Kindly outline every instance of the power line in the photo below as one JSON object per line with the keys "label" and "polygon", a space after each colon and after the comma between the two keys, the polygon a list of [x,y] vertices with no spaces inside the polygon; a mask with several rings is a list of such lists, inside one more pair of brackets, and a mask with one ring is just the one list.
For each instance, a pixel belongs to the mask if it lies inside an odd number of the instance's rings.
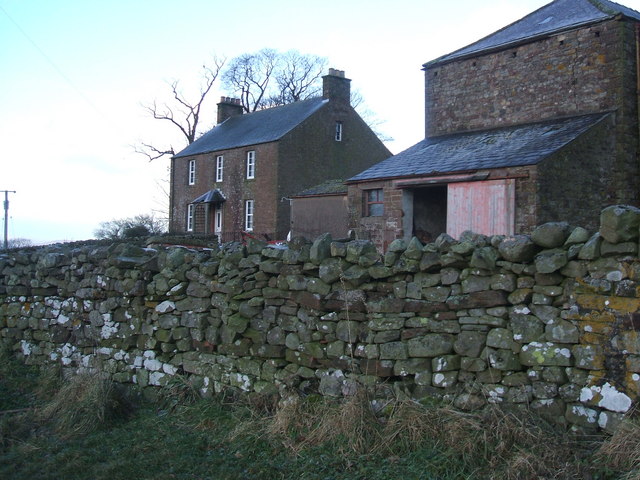
{"label": "power line", "polygon": [[99,114],[107,119],[107,117],[82,91],[62,70],[39,46],[27,33],[9,14],[0,4],[0,10],[18,30],[24,37],[45,60],[76,93],[93,109]]}

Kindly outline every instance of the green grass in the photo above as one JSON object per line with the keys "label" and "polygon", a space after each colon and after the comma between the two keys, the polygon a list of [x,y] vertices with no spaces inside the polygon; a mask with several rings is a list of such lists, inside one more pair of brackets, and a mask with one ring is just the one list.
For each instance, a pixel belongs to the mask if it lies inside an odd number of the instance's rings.
{"label": "green grass", "polygon": [[457,412],[445,405],[420,406],[409,402],[393,401],[384,411],[384,418],[372,411],[364,394],[342,403],[316,397],[278,405],[271,399],[227,396],[215,399],[196,399],[187,383],[178,381],[163,391],[160,403],[150,404],[135,400],[96,376],[64,381],[50,371],[45,375],[5,357],[0,361],[0,479],[63,479],[225,479],[388,480],[552,478],[640,479],[640,426],[632,420],[624,430],[624,437],[584,442],[576,440],[531,417],[515,416],[494,408],[473,415]]}

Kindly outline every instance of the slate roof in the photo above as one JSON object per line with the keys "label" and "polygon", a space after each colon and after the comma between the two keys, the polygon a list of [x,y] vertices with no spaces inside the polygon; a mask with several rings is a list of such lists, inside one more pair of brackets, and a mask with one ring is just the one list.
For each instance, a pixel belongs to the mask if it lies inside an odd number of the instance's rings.
{"label": "slate roof", "polygon": [[213,189],[201,195],[195,199],[191,202],[192,204],[199,203],[213,203],[217,204],[222,203],[227,200],[219,189]]}
{"label": "slate roof", "polygon": [[294,197],[314,196],[319,195],[332,195],[347,194],[347,188],[345,184],[343,179],[334,179],[332,180],[328,180],[318,185],[314,186],[299,193],[293,196]]}
{"label": "slate roof", "polygon": [[599,22],[613,17],[619,14],[640,21],[640,13],[622,5],[606,0],[557,0],[544,6],[519,20],[476,42],[463,48],[426,63],[424,67],[432,66],[463,57],[473,56],[490,51],[509,47],[539,37],[593,23]]}
{"label": "slate roof", "polygon": [[278,140],[326,104],[328,100],[318,97],[281,106],[257,111],[252,113],[231,117],[205,134],[187,147],[173,157],[177,158],[259,144]]}
{"label": "slate roof", "polygon": [[429,175],[536,164],[558,151],[607,117],[610,113],[600,113],[557,120],[489,130],[448,135],[428,138],[402,152],[383,161],[347,180],[347,182],[365,181],[378,179]]}

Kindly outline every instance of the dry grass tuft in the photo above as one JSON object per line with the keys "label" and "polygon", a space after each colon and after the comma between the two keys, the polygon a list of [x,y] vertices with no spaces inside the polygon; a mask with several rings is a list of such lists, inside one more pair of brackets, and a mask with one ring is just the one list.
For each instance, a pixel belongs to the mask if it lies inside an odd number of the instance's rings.
{"label": "dry grass tuft", "polygon": [[603,462],[606,466],[615,471],[626,472],[623,476],[619,477],[622,480],[640,480],[640,421],[637,410],[628,415],[621,423],[613,435],[602,443],[595,456],[598,459]]}
{"label": "dry grass tuft", "polygon": [[63,383],[52,399],[37,410],[37,416],[40,421],[51,425],[61,437],[68,438],[76,435],[85,434],[95,430],[122,410],[123,405],[111,382],[97,374],[84,373],[71,377]]}
{"label": "dry grass tuft", "polygon": [[346,459],[351,455],[372,454],[394,458],[416,451],[426,441],[456,462],[462,463],[479,478],[495,479],[552,478],[573,479],[590,478],[590,468],[582,460],[589,452],[585,446],[532,415],[522,411],[512,413],[495,406],[489,406],[480,412],[468,413],[459,411],[446,404],[426,406],[407,400],[391,400],[381,412],[375,412],[365,391],[342,401],[326,399],[292,397],[282,402],[273,415],[257,415],[239,424],[230,437],[250,435],[266,438],[281,445],[295,455],[307,449],[322,446],[329,446],[339,455]]}

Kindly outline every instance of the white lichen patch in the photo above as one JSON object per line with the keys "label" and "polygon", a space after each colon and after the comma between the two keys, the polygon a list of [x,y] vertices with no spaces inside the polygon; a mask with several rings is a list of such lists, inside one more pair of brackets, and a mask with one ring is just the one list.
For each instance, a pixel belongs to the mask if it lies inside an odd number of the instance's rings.
{"label": "white lichen patch", "polygon": [[601,429],[606,429],[607,426],[609,422],[609,415],[605,412],[604,411],[600,413],[598,420],[598,424]]}
{"label": "white lichen patch", "polygon": [[173,365],[167,363],[163,363],[165,364],[162,364],[162,368],[163,372],[167,374],[172,376],[176,374],[178,370],[178,368]]}
{"label": "white lichen patch", "polygon": [[572,413],[576,416],[585,418],[587,422],[593,424],[597,422],[598,416],[598,412],[592,409],[590,409],[580,405],[573,405],[572,408]]}
{"label": "white lichen patch", "polygon": [[156,371],[150,374],[149,375],[149,384],[157,386],[161,385],[161,381],[165,376],[165,374],[161,372]]}
{"label": "white lichen patch", "polygon": [[146,359],[143,365],[146,370],[155,371],[153,372],[158,371],[162,369],[162,364],[163,363],[156,359]]}
{"label": "white lichen patch", "polygon": [[101,338],[105,339],[109,339],[110,338],[117,333],[119,326],[115,322],[109,321],[105,321],[104,325],[102,326],[100,336],[101,334]]}
{"label": "white lichen patch", "polygon": [[123,350],[118,350],[113,356],[114,359],[117,360],[126,360],[129,358],[129,354]]}
{"label": "white lichen patch", "polygon": [[70,320],[71,319],[67,316],[63,314],[59,314],[56,320],[58,324],[63,325],[67,324]]}
{"label": "white lichen patch", "polygon": [[231,376],[232,384],[242,390],[247,392],[251,390],[251,382],[248,376],[238,373],[236,373]]}
{"label": "white lichen patch", "polygon": [[23,355],[27,356],[31,355],[33,346],[28,342],[24,340],[21,340],[20,344],[20,348]]}
{"label": "white lichen patch", "polygon": [[584,403],[596,400],[598,406],[607,410],[615,412],[625,413],[631,408],[632,402],[631,398],[622,392],[619,391],[608,382],[601,386],[596,386],[586,387],[581,390],[580,397],[580,401]]}
{"label": "white lichen patch", "polygon": [[161,313],[168,313],[174,311],[176,307],[174,302],[167,300],[162,302],[155,307],[156,312]]}
{"label": "white lichen patch", "polygon": [[521,341],[523,339],[523,335],[521,334],[514,334],[513,336],[513,340],[516,341]]}
{"label": "white lichen patch", "polygon": [[566,358],[570,358],[571,356],[571,351],[567,348],[558,348],[553,352],[560,356],[562,356]]}
{"label": "white lichen patch", "polygon": [[526,306],[517,306],[513,308],[513,312],[517,314],[523,314],[527,315],[531,313],[531,310]]}

